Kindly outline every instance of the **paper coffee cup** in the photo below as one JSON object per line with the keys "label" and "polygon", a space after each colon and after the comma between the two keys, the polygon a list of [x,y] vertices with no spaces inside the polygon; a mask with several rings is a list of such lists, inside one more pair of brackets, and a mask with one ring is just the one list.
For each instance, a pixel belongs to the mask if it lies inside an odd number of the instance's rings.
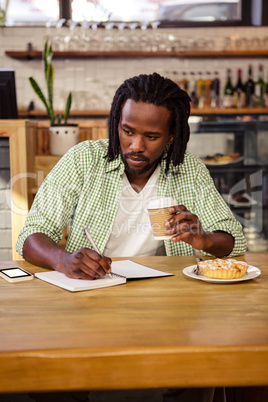
{"label": "paper coffee cup", "polygon": [[177,205],[177,201],[171,197],[162,197],[164,198],[153,199],[148,203],[147,208],[151,224],[151,226],[154,238],[158,240],[165,239],[169,239],[173,237],[173,235],[165,235],[165,221],[173,216],[169,211],[170,207]]}

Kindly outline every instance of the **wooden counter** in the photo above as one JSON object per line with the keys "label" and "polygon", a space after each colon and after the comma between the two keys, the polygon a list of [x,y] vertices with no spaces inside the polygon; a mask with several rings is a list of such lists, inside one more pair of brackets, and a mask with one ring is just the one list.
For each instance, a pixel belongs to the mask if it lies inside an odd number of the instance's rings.
{"label": "wooden counter", "polygon": [[[268,385],[268,254],[247,254],[239,258],[261,269],[261,276],[253,280],[229,284],[215,284],[188,278],[182,272],[183,268],[195,263],[194,257],[137,257],[132,260],[175,274],[171,277],[129,281],[125,285],[76,293],[72,293],[37,279],[27,283],[10,284],[0,278],[0,392],[14,392],[97,389],[120,389],[210,386],[247,386]],[[32,272],[44,270],[21,260],[18,264]]]}

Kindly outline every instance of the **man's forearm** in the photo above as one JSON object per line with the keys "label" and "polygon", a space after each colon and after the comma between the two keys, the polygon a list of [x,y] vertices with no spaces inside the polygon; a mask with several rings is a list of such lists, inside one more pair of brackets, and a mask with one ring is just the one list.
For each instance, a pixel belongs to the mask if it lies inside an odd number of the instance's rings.
{"label": "man's forearm", "polygon": [[23,257],[32,264],[40,266],[46,268],[51,268],[56,269],[60,266],[65,254],[69,254],[69,253],[60,248],[51,238],[42,233],[34,233],[27,238],[24,243],[23,250]]}
{"label": "man's forearm", "polygon": [[34,233],[28,237],[24,243],[23,250],[23,255],[26,260],[33,264],[46,268],[52,268],[63,273],[67,276],[73,278],[90,280],[102,277],[111,272],[111,259],[107,257],[103,257],[95,251],[88,248],[83,248],[71,253],[62,249],[49,237],[41,233]]}
{"label": "man's forearm", "polygon": [[217,231],[213,232],[205,232],[205,236],[206,240],[203,250],[204,251],[215,256],[216,257],[224,257],[228,255],[232,252],[234,245],[234,240],[233,236],[226,232],[222,231]]}

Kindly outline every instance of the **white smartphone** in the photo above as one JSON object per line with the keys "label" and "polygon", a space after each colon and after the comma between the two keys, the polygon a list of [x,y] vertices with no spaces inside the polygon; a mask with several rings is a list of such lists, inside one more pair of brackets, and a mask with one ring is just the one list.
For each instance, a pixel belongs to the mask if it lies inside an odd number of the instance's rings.
{"label": "white smartphone", "polygon": [[1,277],[9,282],[17,282],[31,280],[34,278],[34,275],[30,273],[19,267],[8,267],[6,268],[0,268],[0,277]]}

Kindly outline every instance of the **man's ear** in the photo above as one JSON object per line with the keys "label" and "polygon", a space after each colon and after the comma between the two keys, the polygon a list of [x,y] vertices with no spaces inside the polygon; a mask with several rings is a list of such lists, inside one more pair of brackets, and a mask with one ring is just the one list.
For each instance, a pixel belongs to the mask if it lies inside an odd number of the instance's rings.
{"label": "man's ear", "polygon": [[172,144],[174,139],[174,135],[172,134],[169,139],[168,144]]}

